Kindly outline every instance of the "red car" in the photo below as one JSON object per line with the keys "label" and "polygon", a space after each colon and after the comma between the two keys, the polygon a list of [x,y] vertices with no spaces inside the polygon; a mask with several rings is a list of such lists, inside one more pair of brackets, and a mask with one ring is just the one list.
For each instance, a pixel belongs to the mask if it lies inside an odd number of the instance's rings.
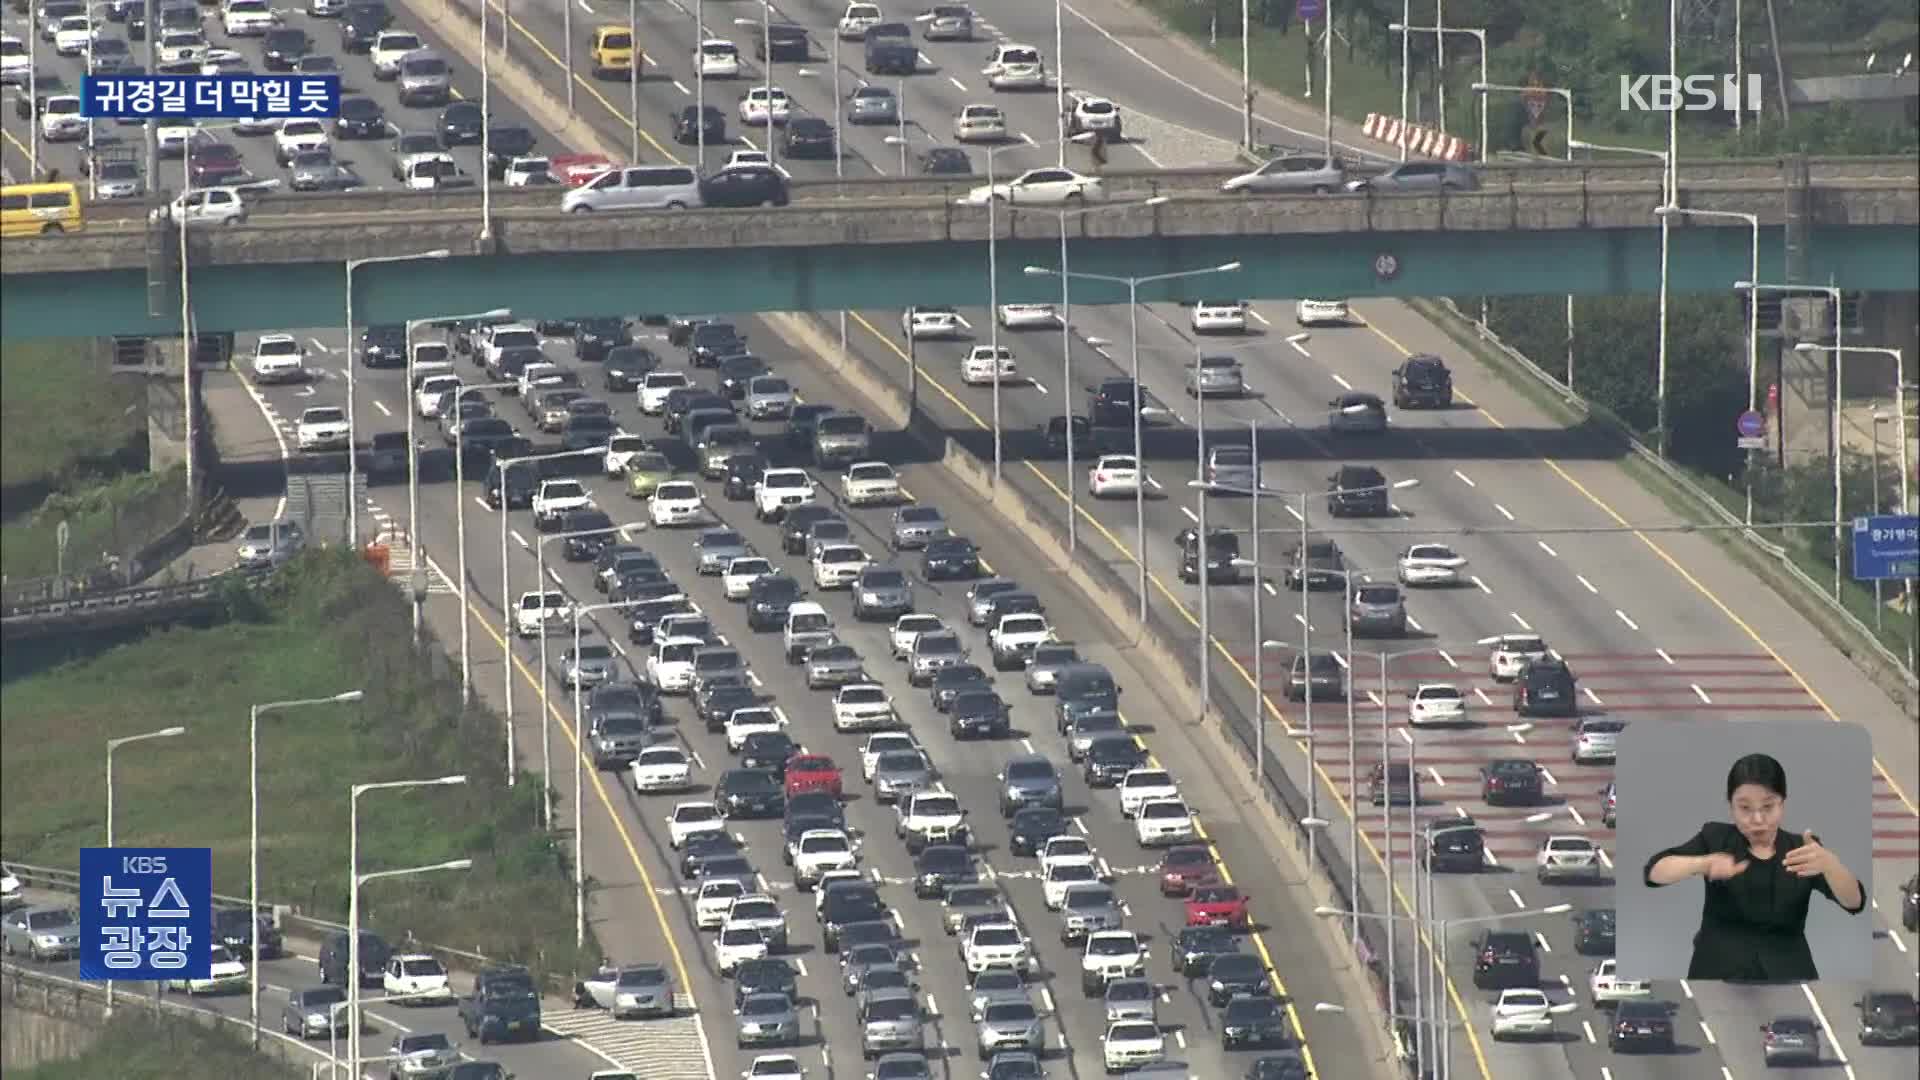
{"label": "red car", "polygon": [[1236,929],[1247,929],[1251,924],[1248,900],[1237,887],[1226,885],[1205,885],[1195,887],[1185,901],[1186,926],[1224,926]]}
{"label": "red car", "polygon": [[1197,886],[1216,883],[1219,877],[1210,849],[1202,845],[1183,845],[1171,848],[1164,855],[1159,869],[1161,893],[1166,896],[1184,896]]}
{"label": "red car", "polygon": [[572,187],[578,187],[615,167],[615,163],[605,155],[593,153],[571,153],[552,156],[549,161],[551,175]]}
{"label": "red car", "polygon": [[828,791],[836,798],[842,797],[842,772],[829,756],[803,753],[789,758],[785,766],[785,794],[789,797],[812,791]]}

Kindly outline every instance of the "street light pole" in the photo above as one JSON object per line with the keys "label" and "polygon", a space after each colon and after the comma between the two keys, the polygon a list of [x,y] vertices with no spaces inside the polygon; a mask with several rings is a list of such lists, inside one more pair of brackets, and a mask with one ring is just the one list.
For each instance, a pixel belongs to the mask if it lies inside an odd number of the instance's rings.
{"label": "street light pole", "polygon": [[[357,472],[357,443],[354,330],[354,276],[359,267],[385,263],[447,258],[452,253],[446,248],[395,256],[380,256],[347,260],[345,264],[345,291],[346,411],[348,430],[347,482],[348,492],[348,544],[357,549],[359,545],[358,521],[359,511],[356,482]],[[407,343],[407,365],[411,366],[411,345]],[[411,452],[411,427],[409,427],[409,447]]]}
{"label": "street light pole", "polygon": [[586,732],[582,725],[582,701],[584,691],[580,677],[581,624],[583,616],[602,611],[621,609],[631,606],[626,601],[616,601],[574,607],[572,614],[573,628],[573,651],[575,671],[571,689],[573,701],[574,777],[575,786],[573,803],[574,877],[576,928],[576,948],[584,948],[585,910],[585,851],[583,827],[584,786],[583,761],[587,753]]}
{"label": "street light pole", "polygon": [[[1439,82],[1441,96],[1439,105],[1440,127],[1443,133],[1445,128],[1444,87],[1444,34],[1462,34],[1474,37],[1478,43],[1480,55],[1480,73],[1479,84],[1489,85],[1487,31],[1482,28],[1457,27],[1440,25],[1432,26],[1412,26],[1403,21],[1389,24],[1388,30],[1402,34],[1403,59],[1406,55],[1406,34],[1411,33],[1430,33],[1435,35],[1436,45],[1441,51],[1442,76]],[[1486,161],[1488,157],[1488,103],[1483,93],[1479,105],[1479,160]],[[1405,95],[1406,78],[1403,67],[1403,103]]]}
{"label": "street light pole", "polygon": [[[137,742],[183,735],[187,729],[181,725],[130,736],[110,739],[106,743],[106,814],[105,819],[106,847],[111,848],[115,847],[115,801],[113,763],[113,754],[118,747]],[[110,978],[106,984],[107,1008],[111,1012],[114,996],[114,982]]]}
{"label": "street light pole", "polygon": [[1240,31],[1241,54],[1240,59],[1242,114],[1242,147],[1251,153],[1253,146],[1253,93],[1250,70],[1250,23],[1249,0],[1241,0],[1240,7],[1241,24]]}
{"label": "street light pole", "polygon": [[[697,167],[703,170],[705,165],[706,129],[704,86],[704,65],[696,62],[695,67],[695,122]],[[704,19],[704,0],[696,0],[694,17],[696,25],[694,38],[697,43],[705,40],[706,34]],[[838,150],[838,139],[836,134],[836,153]],[[771,64],[770,56],[765,62]]]}
{"label": "street light pole", "polygon": [[642,73],[643,58],[637,34],[637,0],[628,0],[627,30],[630,49],[629,80],[630,159],[636,162],[640,160],[639,90]]}
{"label": "street light pole", "polygon": [[[1670,215],[1681,215],[1744,221],[1751,230],[1750,261],[1750,280],[1759,281],[1760,224],[1758,215],[1744,212],[1705,210],[1678,207],[1670,203],[1655,210],[1664,220]],[[1758,307],[1751,296],[1748,305],[1747,354],[1747,410],[1756,408],[1757,392],[1758,336]],[[1752,451],[1747,451],[1748,467],[1745,471],[1745,522],[1751,525],[1753,508]]]}
{"label": "street light pole", "polygon": [[328,697],[255,704],[250,709],[249,732],[249,807],[250,811],[249,880],[250,957],[249,962],[249,1013],[252,1045],[257,1049],[260,1035],[259,1008],[260,975],[259,910],[259,796],[258,731],[260,718],[270,713],[328,704],[357,702],[363,697],[363,691],[353,690]]}
{"label": "street light pole", "polygon": [[[1525,95],[1545,93],[1560,97],[1566,108],[1567,123],[1565,160],[1571,164],[1575,138],[1575,117],[1572,90],[1561,87],[1532,87],[1480,82],[1474,85],[1474,89],[1482,95],[1482,105],[1487,92],[1519,93]],[[1574,390],[1575,352],[1575,310],[1573,293],[1565,294],[1566,357],[1565,380],[1569,391]]]}
{"label": "street light pole", "polygon": [[[472,691],[470,651],[471,606],[469,600],[469,576],[467,554],[467,535],[464,524],[465,462],[467,452],[464,445],[464,422],[459,416],[459,409],[468,389],[487,390],[502,390],[518,384],[507,382],[468,384],[463,381],[456,385],[454,397],[455,468],[456,472],[456,521],[458,558],[459,592],[461,608],[460,633],[460,689],[463,708],[470,704]],[[502,505],[502,518],[506,517],[506,508]],[[417,452],[409,445],[409,454]]]}
{"label": "street light pole", "polygon": [[[1735,289],[1753,292],[1750,303],[1757,304],[1759,291],[1818,292],[1826,294],[1831,309],[1833,345],[1824,346],[1811,342],[1802,342],[1794,346],[1795,351],[1803,354],[1826,351],[1834,352],[1834,397],[1830,406],[1830,428],[1832,481],[1833,485],[1832,590],[1834,600],[1839,601],[1841,591],[1843,538],[1842,445],[1840,437],[1841,395],[1844,356],[1851,349],[1843,344],[1842,290],[1836,285],[1785,285],[1740,281],[1735,283]],[[1784,450],[1784,432],[1781,432],[1781,445]]]}
{"label": "street light pole", "polygon": [[[1841,321],[1839,289],[1834,289],[1831,295],[1835,313],[1836,344],[1832,346],[1809,342],[1796,343],[1795,351],[1803,353],[1832,352],[1836,358],[1836,388],[1839,384],[1839,366],[1846,355],[1875,355],[1891,359],[1894,365],[1896,446],[1897,466],[1900,476],[1900,514],[1907,514],[1911,495],[1906,434],[1905,374],[1902,350],[1896,348],[1837,344]],[[1839,445],[1836,438],[1834,471],[1835,485],[1834,521],[1841,521],[1842,509],[1839,488],[1841,473],[1839,463]],[[1836,534],[1836,583],[1838,582],[1839,540]],[[1876,494],[1874,511],[1878,513],[1878,498]],[[1839,416],[1839,407],[1836,401],[1835,416]],[[1875,451],[1875,469],[1879,468]]]}
{"label": "street light pole", "polygon": [[350,786],[350,883],[348,941],[349,953],[346,976],[349,993],[349,1074],[360,1073],[360,1041],[361,1031],[360,998],[361,979],[359,948],[359,889],[362,884],[375,879],[434,871],[471,868],[471,860],[464,859],[428,866],[363,874],[358,870],[358,803],[361,796],[371,791],[466,784],[466,775],[449,775],[431,779],[395,781],[362,784]]}

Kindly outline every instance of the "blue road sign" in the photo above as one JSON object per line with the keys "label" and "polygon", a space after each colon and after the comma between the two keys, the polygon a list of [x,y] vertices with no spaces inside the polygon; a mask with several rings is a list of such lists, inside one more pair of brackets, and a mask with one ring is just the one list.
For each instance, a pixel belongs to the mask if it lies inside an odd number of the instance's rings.
{"label": "blue road sign", "polygon": [[1920,518],[1913,515],[1872,515],[1853,519],[1853,576],[1858,581],[1895,580],[1920,577]]}
{"label": "blue road sign", "polygon": [[1297,11],[1300,18],[1305,21],[1312,21],[1317,20],[1321,17],[1323,10],[1322,0],[1298,0]]}
{"label": "blue road sign", "polygon": [[1758,437],[1764,434],[1766,429],[1765,417],[1759,412],[1754,410],[1747,410],[1739,415],[1736,425],[1737,433],[1743,437]]}
{"label": "blue road sign", "polygon": [[114,848],[81,848],[80,873],[80,978],[91,980],[149,981],[208,977],[211,963],[211,856],[209,848]]}

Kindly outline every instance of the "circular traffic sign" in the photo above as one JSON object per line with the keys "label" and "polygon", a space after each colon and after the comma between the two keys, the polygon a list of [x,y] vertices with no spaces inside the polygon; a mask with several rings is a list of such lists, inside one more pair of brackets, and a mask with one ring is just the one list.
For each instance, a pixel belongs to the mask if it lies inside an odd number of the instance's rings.
{"label": "circular traffic sign", "polygon": [[1322,0],[1298,0],[1297,13],[1303,21],[1313,21],[1319,19],[1323,10]]}
{"label": "circular traffic sign", "polygon": [[1760,412],[1752,410],[1746,410],[1738,418],[1736,424],[1737,433],[1744,437],[1759,437],[1765,433],[1766,425],[1765,418]]}

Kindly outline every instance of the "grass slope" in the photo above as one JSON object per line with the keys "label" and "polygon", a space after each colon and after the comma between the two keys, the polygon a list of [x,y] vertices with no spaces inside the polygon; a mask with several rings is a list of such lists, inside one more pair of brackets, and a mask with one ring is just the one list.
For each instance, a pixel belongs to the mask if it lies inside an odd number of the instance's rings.
{"label": "grass slope", "polygon": [[144,385],[139,379],[114,379],[108,374],[106,358],[87,339],[11,342],[0,348],[0,489],[35,483],[53,486],[83,467],[103,467],[141,445],[146,421]]}
{"label": "grass slope", "polygon": [[204,1080],[208,1077],[220,1077],[224,1080],[295,1080],[309,1076],[308,1070],[299,1070],[254,1054],[235,1028],[229,1025],[212,1028],[180,1018],[155,1019],[149,1010],[121,1007],[105,1023],[95,1044],[73,1058],[7,1071],[8,1080]]}

